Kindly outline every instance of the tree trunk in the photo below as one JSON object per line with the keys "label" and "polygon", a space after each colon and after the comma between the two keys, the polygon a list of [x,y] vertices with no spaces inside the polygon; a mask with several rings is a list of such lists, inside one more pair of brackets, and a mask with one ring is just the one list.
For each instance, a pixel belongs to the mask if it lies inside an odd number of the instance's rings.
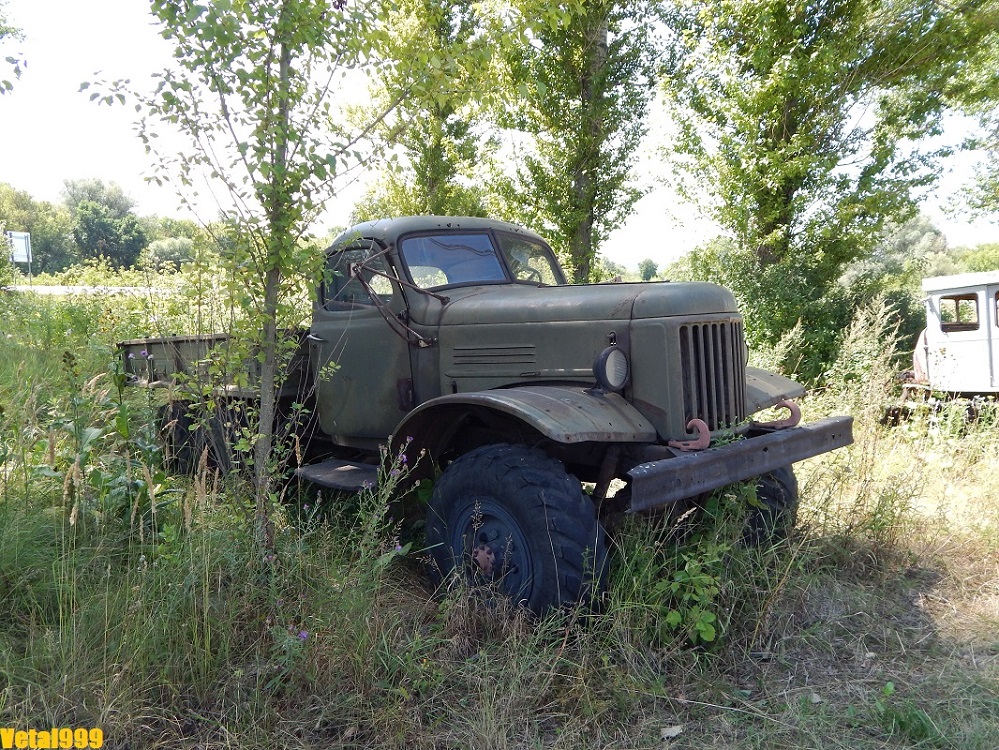
{"label": "tree trunk", "polygon": [[587,59],[582,78],[580,91],[582,119],[580,123],[579,150],[572,180],[572,195],[574,212],[578,218],[572,229],[569,240],[569,253],[573,268],[573,279],[575,283],[584,283],[590,280],[595,251],[593,234],[596,198],[593,170],[600,168],[600,153],[604,137],[603,110],[602,101],[603,87],[600,83],[608,55],[608,10],[601,4],[596,9],[600,16],[587,26],[584,50]]}
{"label": "tree trunk", "polygon": [[277,364],[278,360],[277,307],[281,276],[280,268],[271,268],[267,271],[264,293],[264,313],[262,345],[263,360],[261,364],[258,436],[254,448],[255,525],[259,543],[268,551],[274,546],[270,518],[271,465],[270,460],[273,446],[278,380]]}
{"label": "tree trunk", "polygon": [[270,551],[273,547],[273,532],[270,518],[271,488],[271,455],[273,447],[278,383],[278,361],[280,350],[278,335],[278,307],[284,252],[292,240],[288,233],[287,176],[288,140],[290,108],[291,48],[282,37],[288,5],[286,2],[278,23],[277,43],[279,47],[279,78],[277,90],[277,123],[274,142],[273,167],[270,177],[270,190],[264,205],[267,214],[266,263],[264,287],[259,416],[257,439],[254,445],[255,530],[262,549]]}

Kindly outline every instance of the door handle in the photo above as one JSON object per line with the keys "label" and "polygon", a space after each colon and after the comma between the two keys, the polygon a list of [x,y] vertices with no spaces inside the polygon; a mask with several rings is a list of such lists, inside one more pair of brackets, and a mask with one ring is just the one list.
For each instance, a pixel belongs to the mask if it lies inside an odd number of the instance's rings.
{"label": "door handle", "polygon": [[311,342],[321,343],[325,343],[327,340],[314,334],[310,332],[307,335],[307,340]]}

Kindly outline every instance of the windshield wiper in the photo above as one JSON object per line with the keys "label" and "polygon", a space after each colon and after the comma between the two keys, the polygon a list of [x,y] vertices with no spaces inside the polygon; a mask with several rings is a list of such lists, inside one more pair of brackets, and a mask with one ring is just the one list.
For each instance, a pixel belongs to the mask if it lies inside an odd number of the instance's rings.
{"label": "windshield wiper", "polygon": [[363,261],[356,263],[350,265],[350,273],[352,278],[361,278],[357,275],[356,271],[364,270],[370,273],[398,283],[403,286],[428,295],[438,299],[444,306],[450,302],[450,298],[420,287],[405,280],[398,276],[389,275],[383,271],[367,264],[371,261],[387,254],[389,248],[387,247],[370,256]]}

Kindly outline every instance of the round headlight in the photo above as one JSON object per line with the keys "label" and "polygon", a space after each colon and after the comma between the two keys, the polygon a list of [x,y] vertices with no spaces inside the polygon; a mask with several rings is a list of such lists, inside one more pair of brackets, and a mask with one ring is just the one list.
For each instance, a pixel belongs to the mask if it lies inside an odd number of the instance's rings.
{"label": "round headlight", "polygon": [[628,384],[630,369],[627,355],[618,346],[609,346],[598,355],[593,367],[594,375],[601,388],[608,391],[620,391]]}

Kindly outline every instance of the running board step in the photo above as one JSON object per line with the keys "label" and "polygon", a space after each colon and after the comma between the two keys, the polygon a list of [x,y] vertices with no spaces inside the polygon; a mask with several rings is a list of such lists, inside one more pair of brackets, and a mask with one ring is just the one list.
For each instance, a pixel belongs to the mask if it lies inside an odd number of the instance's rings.
{"label": "running board step", "polygon": [[329,459],[322,462],[301,467],[295,471],[296,476],[304,480],[323,487],[339,490],[357,492],[363,489],[376,487],[377,482],[378,466],[333,459]]}

